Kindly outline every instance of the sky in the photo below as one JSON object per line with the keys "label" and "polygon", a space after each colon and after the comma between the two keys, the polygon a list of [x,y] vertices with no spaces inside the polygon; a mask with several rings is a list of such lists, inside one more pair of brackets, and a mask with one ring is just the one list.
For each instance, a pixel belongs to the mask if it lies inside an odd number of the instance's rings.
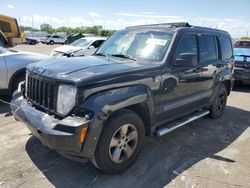
{"label": "sky", "polygon": [[50,0],[0,0],[0,14],[8,15],[17,18],[21,25],[26,26],[33,26],[38,29],[42,23],[47,23],[55,28],[63,26],[75,27],[99,25],[106,29],[122,29],[128,26],[145,24],[169,22],[188,22],[193,25],[203,26],[216,28],[228,31],[232,37],[240,37],[248,35],[250,38],[250,0],[170,0],[105,0],[93,0],[89,1],[83,0],[66,0],[62,1]]}

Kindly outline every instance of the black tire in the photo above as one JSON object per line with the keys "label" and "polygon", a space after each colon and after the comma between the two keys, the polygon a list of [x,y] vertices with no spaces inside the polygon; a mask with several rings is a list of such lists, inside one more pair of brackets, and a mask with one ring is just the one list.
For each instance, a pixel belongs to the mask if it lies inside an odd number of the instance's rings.
{"label": "black tire", "polygon": [[11,97],[13,94],[18,88],[19,83],[25,80],[25,74],[23,75],[19,75],[15,78],[14,79],[12,83],[11,90]]}
{"label": "black tire", "polygon": [[222,84],[218,90],[213,100],[212,104],[210,108],[210,117],[214,118],[218,118],[222,116],[225,110],[226,105],[227,101],[227,98],[228,94],[227,89],[225,85],[226,84]]}
{"label": "black tire", "polygon": [[55,44],[54,43],[54,41],[52,40],[48,43],[51,45]]}
{"label": "black tire", "polygon": [[[92,159],[92,163],[98,168],[102,171],[107,174],[116,174],[122,172],[134,162],[139,153],[144,141],[145,133],[144,127],[143,123],[141,119],[138,115],[131,111],[125,110],[121,110],[108,120],[100,137],[98,145],[95,154],[94,159]],[[120,154],[117,161],[114,163],[114,156],[112,160],[112,155],[119,150]],[[119,132],[125,125],[128,125],[126,136],[121,136],[125,135]],[[116,146],[111,146],[111,142],[114,138],[118,140]],[[136,140],[129,139],[133,137],[137,137]],[[121,135],[120,136],[116,138],[117,134]],[[119,163],[118,160],[122,160]]]}
{"label": "black tire", "polygon": [[32,40],[34,41],[31,41],[31,44],[34,45],[36,44],[36,41]]}

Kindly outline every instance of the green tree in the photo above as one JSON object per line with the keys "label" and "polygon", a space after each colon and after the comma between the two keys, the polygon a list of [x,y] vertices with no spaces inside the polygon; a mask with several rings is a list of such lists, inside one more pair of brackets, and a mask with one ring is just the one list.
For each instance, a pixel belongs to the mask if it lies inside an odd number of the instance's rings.
{"label": "green tree", "polygon": [[45,31],[48,32],[53,30],[53,28],[50,24],[44,23],[41,25],[40,26],[41,31]]}

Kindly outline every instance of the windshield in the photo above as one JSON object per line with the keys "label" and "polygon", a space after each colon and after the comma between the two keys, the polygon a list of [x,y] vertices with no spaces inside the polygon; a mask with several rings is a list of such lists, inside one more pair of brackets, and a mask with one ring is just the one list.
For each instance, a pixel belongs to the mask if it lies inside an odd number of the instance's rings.
{"label": "windshield", "polygon": [[139,59],[143,59],[155,61],[161,61],[164,57],[166,51],[169,45],[172,35],[169,33],[161,31],[119,31],[112,35],[100,48],[96,53],[97,54],[110,55],[120,55],[132,58]]}
{"label": "windshield", "polygon": [[72,46],[79,47],[83,47],[89,45],[91,41],[89,41],[83,38],[82,38],[80,39],[79,39],[75,41],[70,44]]}

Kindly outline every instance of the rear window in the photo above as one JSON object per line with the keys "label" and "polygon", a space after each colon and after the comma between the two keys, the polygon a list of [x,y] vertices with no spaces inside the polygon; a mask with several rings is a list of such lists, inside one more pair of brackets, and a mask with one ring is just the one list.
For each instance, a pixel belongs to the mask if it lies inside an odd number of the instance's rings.
{"label": "rear window", "polygon": [[226,37],[220,37],[219,39],[220,43],[221,53],[222,60],[224,60],[229,59],[233,57],[233,52],[231,43],[231,39],[230,39]]}
{"label": "rear window", "polygon": [[246,47],[250,47],[250,42],[246,41],[240,41],[239,44],[239,46]]}
{"label": "rear window", "polygon": [[205,63],[209,61],[209,62],[214,61],[218,59],[217,50],[214,36],[208,35],[203,35],[199,37],[199,47],[200,63]]}

